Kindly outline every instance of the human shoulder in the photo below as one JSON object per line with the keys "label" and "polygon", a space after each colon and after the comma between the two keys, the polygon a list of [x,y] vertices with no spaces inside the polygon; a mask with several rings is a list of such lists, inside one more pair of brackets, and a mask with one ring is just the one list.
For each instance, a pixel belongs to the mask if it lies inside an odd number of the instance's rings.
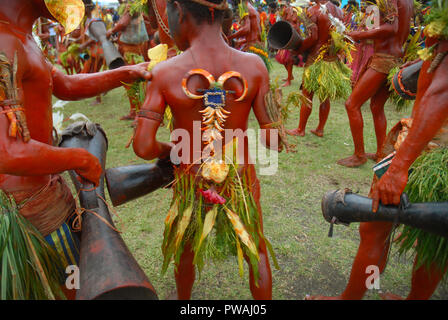
{"label": "human shoulder", "polygon": [[17,54],[21,66],[25,61],[22,60],[26,57],[25,51],[24,44],[17,36],[14,32],[5,28],[0,27],[0,43],[2,44],[0,48],[0,53],[4,54],[11,62],[16,54]]}
{"label": "human shoulder", "polygon": [[184,59],[185,53],[181,53],[181,54],[170,58],[157,64],[151,71],[152,75],[152,80],[149,84],[154,87],[156,87],[162,90],[167,86],[169,87],[172,81],[178,78],[183,75],[184,71],[183,65],[185,65]]}
{"label": "human shoulder", "polygon": [[[243,52],[232,48],[234,51],[232,60],[237,61],[237,66],[244,70],[250,69],[252,76],[256,78],[264,78],[269,77],[267,69],[265,64],[263,60],[257,55],[253,53]],[[239,70],[234,70],[237,71]]]}

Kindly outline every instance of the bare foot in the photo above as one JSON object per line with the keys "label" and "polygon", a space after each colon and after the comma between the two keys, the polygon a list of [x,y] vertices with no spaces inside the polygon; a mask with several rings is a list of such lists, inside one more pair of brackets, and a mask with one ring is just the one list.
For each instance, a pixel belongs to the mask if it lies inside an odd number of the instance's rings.
{"label": "bare foot", "polygon": [[290,80],[286,80],[284,84],[283,83],[282,87],[287,87],[291,85],[291,81]]}
{"label": "bare foot", "polygon": [[315,129],[314,130],[310,130],[310,132],[319,137],[323,137],[323,130],[319,130]]}
{"label": "bare foot", "polygon": [[286,130],[286,133],[293,136],[302,136],[302,138],[305,134],[305,131],[303,130],[299,130],[297,127],[296,129],[288,130]]}
{"label": "bare foot", "polygon": [[135,114],[128,114],[128,115],[121,117],[120,120],[134,120],[135,118]]}
{"label": "bare foot", "polygon": [[369,159],[374,161],[377,162],[381,159],[380,158],[376,153],[366,153],[366,157]]}
{"label": "bare foot", "polygon": [[365,156],[361,157],[357,156],[358,155],[354,155],[343,159],[338,160],[337,163],[338,164],[342,166],[351,167],[356,167],[360,166],[366,162],[367,162],[367,158]]}
{"label": "bare foot", "polygon": [[332,297],[325,296],[321,296],[317,295],[315,296],[306,295],[304,300],[342,300],[340,296]]}
{"label": "bare foot", "polygon": [[404,300],[403,298],[397,295],[390,293],[379,293],[380,297],[384,300]]}

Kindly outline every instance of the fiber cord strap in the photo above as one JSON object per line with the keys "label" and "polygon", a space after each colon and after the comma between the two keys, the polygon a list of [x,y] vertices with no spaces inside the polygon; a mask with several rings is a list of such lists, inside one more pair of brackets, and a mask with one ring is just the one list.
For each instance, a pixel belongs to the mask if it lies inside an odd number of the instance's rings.
{"label": "fiber cord strap", "polygon": [[138,118],[142,118],[152,120],[159,122],[162,122],[163,120],[163,115],[160,114],[156,112],[148,110],[142,110],[137,113]]}

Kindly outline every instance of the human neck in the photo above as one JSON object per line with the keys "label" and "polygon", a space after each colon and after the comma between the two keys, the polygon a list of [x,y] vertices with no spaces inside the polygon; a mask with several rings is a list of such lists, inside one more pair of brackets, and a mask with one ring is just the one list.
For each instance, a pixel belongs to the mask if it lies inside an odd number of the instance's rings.
{"label": "human neck", "polygon": [[17,29],[25,33],[30,34],[32,33],[32,27],[36,19],[40,16],[40,12],[30,0],[0,0],[0,20],[7,22]]}
{"label": "human neck", "polygon": [[225,44],[224,40],[221,34],[222,32],[221,24],[217,23],[211,24],[203,23],[203,24],[195,26],[190,34],[191,34],[189,42],[190,42],[190,48],[197,47],[215,47],[220,46]]}

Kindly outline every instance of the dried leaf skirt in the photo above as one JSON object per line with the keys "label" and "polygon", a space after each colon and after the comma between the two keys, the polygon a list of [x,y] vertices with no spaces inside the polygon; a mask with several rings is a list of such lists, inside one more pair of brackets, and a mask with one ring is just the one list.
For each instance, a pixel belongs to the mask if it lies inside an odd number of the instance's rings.
{"label": "dried leaf skirt", "polygon": [[[271,245],[263,234],[258,200],[254,196],[254,187],[258,181],[253,167],[247,167],[241,174],[231,165],[227,178],[220,184],[206,181],[195,175],[179,169],[175,170],[175,182],[173,186],[174,194],[172,204],[165,221],[165,228],[162,249],[164,257],[162,273],[166,272],[171,260],[178,266],[184,248],[188,244],[195,255],[193,263],[201,273],[206,260],[224,258],[230,255],[236,255],[238,259],[239,271],[242,277],[244,255],[248,257],[256,280],[259,278],[258,266],[259,260],[259,248],[260,240],[264,241],[277,267],[277,263]],[[203,190],[211,190],[221,202],[211,200],[203,196]]]}

